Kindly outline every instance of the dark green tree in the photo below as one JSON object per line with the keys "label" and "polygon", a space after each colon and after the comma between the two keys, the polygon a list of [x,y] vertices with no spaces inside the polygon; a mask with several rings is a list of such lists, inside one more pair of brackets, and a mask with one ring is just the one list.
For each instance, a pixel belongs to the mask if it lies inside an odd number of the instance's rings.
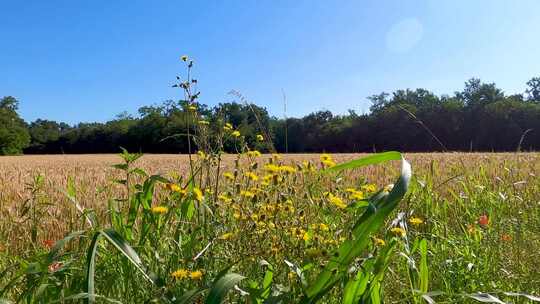
{"label": "dark green tree", "polygon": [[8,96],[0,99],[0,155],[4,155],[21,154],[25,148],[30,144],[30,137],[26,123],[20,118],[17,112],[18,108],[18,101],[14,97]]}

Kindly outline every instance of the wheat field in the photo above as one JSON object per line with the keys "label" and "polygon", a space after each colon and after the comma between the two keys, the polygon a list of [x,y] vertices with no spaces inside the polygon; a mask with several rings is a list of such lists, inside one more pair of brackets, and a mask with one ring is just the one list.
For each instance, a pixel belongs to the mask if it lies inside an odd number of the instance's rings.
{"label": "wheat field", "polygon": [[[429,290],[443,291],[451,301],[462,302],[461,294],[479,291],[492,292],[514,291],[529,294],[540,294],[540,273],[536,267],[540,256],[540,153],[412,153],[404,155],[413,167],[413,177],[408,196],[398,205],[398,214],[412,215],[421,220],[421,225],[412,225],[406,241],[397,245],[402,255],[413,259],[420,239],[428,240],[427,258],[430,275]],[[0,157],[0,260],[0,267],[13,262],[9,257],[19,256],[23,258],[33,252],[42,250],[44,243],[61,239],[70,232],[87,229],[83,216],[74,205],[74,201],[85,210],[91,210],[105,227],[111,212],[111,199],[129,195],[118,182],[123,173],[112,165],[122,163],[119,155],[42,155]],[[241,224],[230,223],[238,235],[228,232],[217,238],[231,243],[215,253],[212,259],[232,261],[236,260],[229,253],[245,256],[247,262],[237,266],[239,271],[257,278],[258,273],[252,273],[257,257],[278,264],[288,257],[279,252],[267,253],[262,244],[263,240],[242,235],[253,229],[246,221],[257,216],[255,204],[246,215],[238,215]],[[319,187],[341,191],[348,186],[373,184],[382,187],[393,182],[400,172],[398,163],[352,170],[331,180],[318,177],[312,185]],[[190,172],[189,155],[156,155],[148,154],[137,160],[134,164],[150,174],[158,174],[171,180],[185,181]],[[416,297],[402,290],[415,290],[406,274],[411,272],[410,263],[396,256],[391,262],[384,283],[387,302],[418,302]],[[255,159],[239,159],[237,155],[223,155],[217,171],[201,172],[211,182],[220,180],[223,173],[238,170],[249,176],[277,156],[263,154]],[[335,229],[351,220],[345,213],[317,214],[316,209],[305,208],[307,214],[296,212],[290,223],[300,220],[315,224]],[[324,254],[314,259],[313,254],[321,250],[287,240],[281,250],[303,258],[325,265]],[[289,154],[279,156],[280,162],[294,172],[308,162],[316,164],[322,156],[318,154]],[[291,199],[305,200],[305,175],[296,175],[283,185]],[[210,204],[216,222],[211,227],[221,232],[220,217],[237,217],[238,207],[229,209]],[[165,184],[155,187],[153,202],[173,202]],[[337,164],[366,156],[366,154],[336,154],[331,156]],[[241,197],[244,191],[228,186],[224,183],[212,189],[229,189],[227,193],[236,193]],[[202,177],[198,183],[202,189],[211,186]],[[394,244],[396,240],[388,236],[378,241]],[[203,213],[198,225],[206,226],[207,216]],[[36,176],[42,176],[41,186],[35,190]],[[302,236],[307,245],[311,235],[304,231]],[[335,246],[330,239],[324,250],[330,250]],[[291,204],[291,208],[298,210],[305,207]],[[115,290],[109,292],[108,297],[120,292]],[[200,161],[197,155],[192,155],[194,162]],[[259,218],[253,224],[264,225]],[[158,224],[156,233],[164,233]],[[385,225],[392,226],[390,218]],[[292,287],[291,293],[300,292]],[[204,194],[212,197],[212,191]]]}

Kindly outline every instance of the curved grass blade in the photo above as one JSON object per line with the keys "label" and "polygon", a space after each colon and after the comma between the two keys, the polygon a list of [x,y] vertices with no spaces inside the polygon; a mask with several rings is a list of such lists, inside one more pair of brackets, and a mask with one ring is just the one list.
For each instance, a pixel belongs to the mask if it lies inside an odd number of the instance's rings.
{"label": "curved grass blade", "polygon": [[69,234],[61,240],[57,241],[51,249],[48,255],[48,259],[49,263],[53,261],[57,258],[60,251],[65,245],[67,243],[73,239],[81,236],[84,235],[84,231],[76,231]]}
{"label": "curved grass blade", "polygon": [[184,293],[184,294],[174,301],[174,303],[179,304],[187,304],[192,303],[197,299],[199,295],[205,291],[207,290],[205,289],[193,289]]}
{"label": "curved grass blade", "polygon": [[490,294],[484,293],[479,293],[475,294],[467,294],[466,296],[477,301],[487,303],[493,303],[504,304],[506,303],[502,301],[496,297]]}
{"label": "curved grass blade", "polygon": [[322,172],[332,172],[341,171],[347,169],[352,169],[370,165],[378,164],[384,162],[392,160],[401,160],[402,156],[400,152],[394,151],[387,152],[379,153],[362,158],[353,160],[343,163],[337,165],[329,168]]}
{"label": "curved grass blade", "polygon": [[238,283],[246,277],[235,273],[229,273],[224,275],[215,281],[211,288],[208,296],[205,302],[207,304],[220,304],[230,289],[234,287]]}
{"label": "curved grass blade", "polygon": [[95,293],[94,276],[95,278],[95,259],[99,237],[102,236],[117,249],[141,272],[144,277],[152,283],[157,284],[153,274],[146,271],[138,255],[128,243],[115,231],[111,229],[105,229],[96,233],[93,238],[87,254],[87,273],[86,277],[87,283],[87,292],[88,294],[87,303],[94,303],[96,298]]}

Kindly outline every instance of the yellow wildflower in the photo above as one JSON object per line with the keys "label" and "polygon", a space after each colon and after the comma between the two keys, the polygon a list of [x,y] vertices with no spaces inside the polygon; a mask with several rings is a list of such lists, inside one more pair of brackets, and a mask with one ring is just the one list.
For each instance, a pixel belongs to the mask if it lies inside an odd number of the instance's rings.
{"label": "yellow wildflower", "polygon": [[264,168],[268,171],[275,174],[279,172],[280,170],[280,166],[278,166],[274,164],[269,163],[269,164],[264,165]]}
{"label": "yellow wildflower", "polygon": [[247,153],[248,157],[260,157],[262,155],[259,151],[255,150],[251,151],[248,151]]}
{"label": "yellow wildflower", "polygon": [[264,136],[260,134],[257,134],[256,137],[257,140],[262,142],[264,140]]}
{"label": "yellow wildflower", "polygon": [[365,197],[363,192],[359,191],[357,191],[355,190],[354,192],[350,194],[349,199],[354,200],[363,200]]}
{"label": "yellow wildflower", "polygon": [[186,62],[188,60],[188,56],[186,55],[182,55],[181,58],[182,61]]}
{"label": "yellow wildflower", "polygon": [[319,225],[319,229],[322,231],[328,231],[329,229],[328,225],[324,224],[325,223],[320,223]]}
{"label": "yellow wildflower", "polygon": [[223,172],[223,176],[228,179],[231,180],[235,179],[234,178],[234,175],[233,174],[229,172],[225,172],[224,174]]}
{"label": "yellow wildflower", "polygon": [[376,237],[375,238],[374,236],[373,241],[376,246],[384,246],[386,244],[384,240]]}
{"label": "yellow wildflower", "polygon": [[320,158],[321,162],[328,161],[333,161],[332,156],[329,154],[324,153],[320,155]]}
{"label": "yellow wildflower", "polygon": [[330,203],[331,203],[341,209],[343,209],[347,207],[347,206],[343,201],[342,199],[338,197],[333,195],[334,194],[329,194],[328,198]]}
{"label": "yellow wildflower", "polygon": [[420,225],[424,222],[421,218],[415,217],[413,217],[409,219],[409,223],[415,226],[419,226]]}
{"label": "yellow wildflower", "polygon": [[156,206],[151,208],[152,213],[159,214],[163,214],[167,213],[168,209],[167,207],[163,206]]}
{"label": "yellow wildflower", "polygon": [[195,187],[194,189],[193,187],[193,191],[194,197],[198,202],[202,202],[202,201],[204,198],[203,194],[201,190],[199,188]]}
{"label": "yellow wildflower", "polygon": [[181,188],[179,185],[173,183],[169,183],[165,185],[166,189],[173,192],[181,192],[182,189]]}
{"label": "yellow wildflower", "polygon": [[236,130],[231,133],[231,135],[235,137],[240,137],[241,135],[242,134],[238,131]]}
{"label": "yellow wildflower", "polygon": [[254,181],[256,181],[260,178],[253,172],[246,172],[245,175],[247,177],[251,180]]}
{"label": "yellow wildflower", "polygon": [[302,239],[305,241],[309,241],[311,238],[311,236],[309,232],[305,232],[303,235]]}
{"label": "yellow wildflower", "polygon": [[240,193],[240,195],[245,197],[248,198],[252,198],[256,195],[252,192],[243,190]]}
{"label": "yellow wildflower", "polygon": [[296,171],[296,169],[294,167],[286,165],[284,165],[279,167],[279,171],[289,173],[295,173]]}
{"label": "yellow wildflower", "polygon": [[395,227],[390,230],[393,234],[397,236],[404,237],[406,235],[406,231],[403,228],[399,227]]}
{"label": "yellow wildflower", "polygon": [[202,271],[198,270],[196,271],[194,271],[190,273],[190,278],[193,280],[201,280],[203,275]]}
{"label": "yellow wildflower", "polygon": [[188,277],[189,273],[187,270],[183,269],[179,269],[171,273],[171,276],[176,279],[183,279]]}
{"label": "yellow wildflower", "polygon": [[323,166],[328,168],[333,167],[337,164],[332,160],[323,160],[322,162]]}
{"label": "yellow wildflower", "polygon": [[203,151],[199,150],[198,152],[197,150],[197,154],[201,159],[205,159],[206,157],[206,155]]}
{"label": "yellow wildflower", "polygon": [[233,127],[230,123],[225,123],[224,127],[222,128],[226,131],[230,131],[234,128]]}
{"label": "yellow wildflower", "polygon": [[362,184],[361,189],[366,192],[371,193],[376,191],[376,185],[372,184],[365,184],[367,185],[363,185]]}
{"label": "yellow wildflower", "polygon": [[220,194],[218,197],[218,199],[226,203],[228,203],[232,202],[232,199],[228,197],[228,196],[224,194]]}

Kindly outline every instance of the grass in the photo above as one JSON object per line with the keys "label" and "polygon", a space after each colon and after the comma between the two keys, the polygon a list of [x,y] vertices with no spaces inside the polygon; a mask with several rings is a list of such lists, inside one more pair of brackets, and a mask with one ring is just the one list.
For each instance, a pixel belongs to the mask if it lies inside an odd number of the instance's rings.
{"label": "grass", "polygon": [[[540,274],[537,263],[540,258],[540,153],[468,154],[458,153],[401,155],[398,151],[368,155],[263,155],[246,144],[244,136],[222,117],[210,122],[197,111],[196,81],[190,78],[193,62],[183,55],[187,68],[187,80],[173,86],[183,89],[187,135],[189,150],[198,147],[197,153],[184,156],[131,154],[124,150],[119,156],[32,156],[0,158],[0,303],[202,303],[395,303],[540,302]],[[265,131],[257,135],[257,147],[272,151],[271,142],[265,142]],[[238,152],[231,155],[222,153],[226,146]]]}
{"label": "grass", "polygon": [[[124,156],[127,162],[118,163],[119,156],[30,156],[1,158],[0,237],[0,297],[16,302],[85,301],[120,301],[124,303],[173,302],[193,292],[193,300],[260,303],[265,301],[342,303],[377,303],[379,297],[389,303],[420,303],[429,298],[442,303],[477,301],[470,296],[525,302],[535,299],[505,294],[511,292],[533,295],[540,293],[540,273],[537,269],[540,247],[540,184],[538,174],[540,155],[535,153],[501,154],[407,154],[414,173],[407,195],[378,227],[364,226],[369,203],[378,204],[374,194],[399,177],[399,162],[327,173],[319,155],[258,155],[246,152],[236,155],[208,155],[193,157],[191,167],[186,156],[170,155]],[[367,155],[331,155],[333,162],[342,163]],[[345,250],[349,258],[337,261],[334,254]],[[89,270],[93,272],[93,289],[88,288]]]}

